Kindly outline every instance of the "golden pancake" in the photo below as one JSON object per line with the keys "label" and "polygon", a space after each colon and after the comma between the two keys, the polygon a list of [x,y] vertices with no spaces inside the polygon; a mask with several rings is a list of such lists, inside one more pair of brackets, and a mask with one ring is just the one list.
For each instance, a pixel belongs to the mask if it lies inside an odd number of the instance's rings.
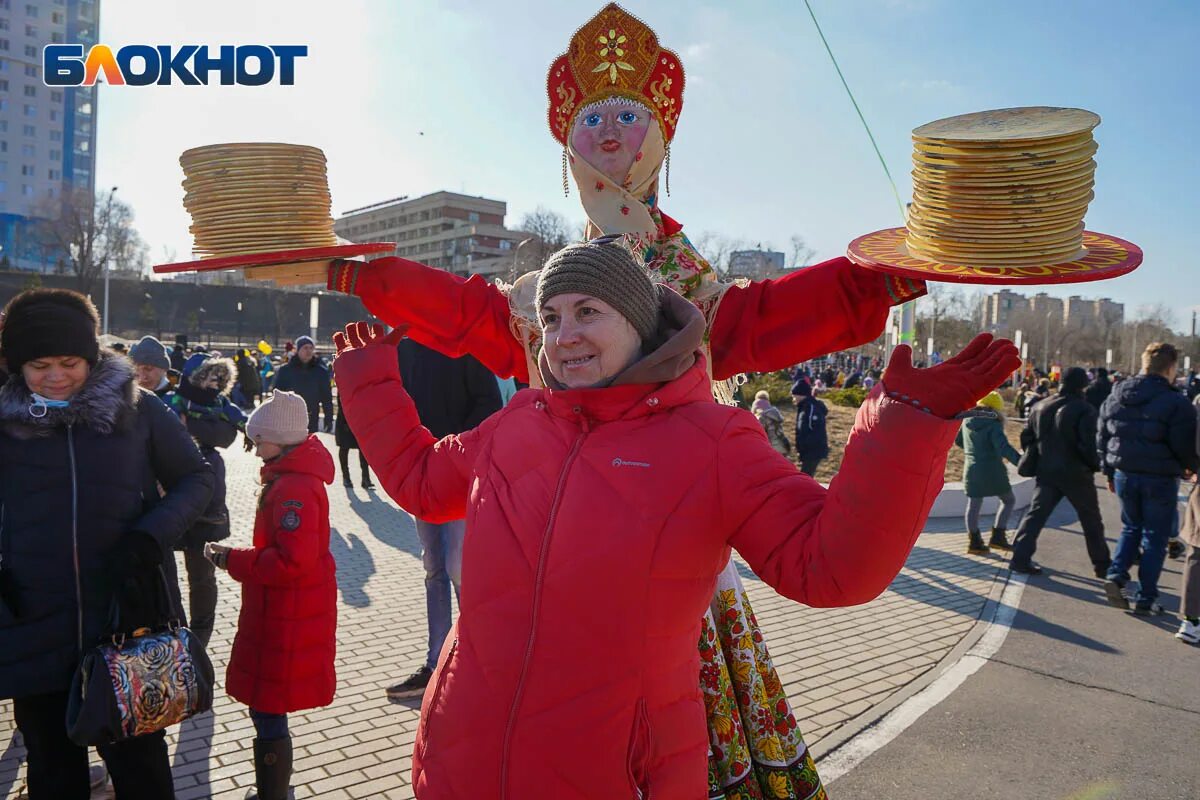
{"label": "golden pancake", "polygon": [[1044,141],[1079,135],[1095,128],[1101,121],[1098,115],[1082,109],[1051,107],[1020,107],[979,112],[937,120],[914,129],[913,134],[914,139],[923,141],[959,143],[986,142],[1008,143],[1022,141]]}
{"label": "golden pancake", "polygon": [[991,173],[996,172],[1013,172],[1036,169],[1056,165],[1066,165],[1086,161],[1098,152],[1098,145],[1093,141],[1082,146],[1054,154],[1038,155],[1022,155],[1009,158],[991,158],[983,157],[975,159],[949,158],[925,155],[917,150],[913,152],[914,165],[933,170],[938,170]]}
{"label": "golden pancake", "polygon": [[1052,167],[1031,173],[1026,173],[1016,176],[1002,173],[989,175],[977,174],[965,174],[957,172],[931,172],[915,168],[912,172],[913,177],[928,185],[935,187],[943,187],[951,191],[956,191],[960,188],[1004,186],[1051,186],[1057,183],[1068,184],[1093,175],[1096,168],[1096,161],[1089,161],[1060,168]]}
{"label": "golden pancake", "polygon": [[928,157],[967,160],[990,159],[1033,158],[1054,155],[1082,147],[1093,141],[1092,133],[1088,132],[1083,134],[1051,140],[1011,143],[981,142],[977,143],[937,143],[914,140],[914,150]]}

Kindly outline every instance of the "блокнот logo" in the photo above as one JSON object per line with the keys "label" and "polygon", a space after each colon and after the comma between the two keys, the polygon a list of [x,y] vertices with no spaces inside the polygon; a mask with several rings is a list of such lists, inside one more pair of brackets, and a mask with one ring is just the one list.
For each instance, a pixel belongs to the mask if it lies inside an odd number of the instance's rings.
{"label": "\u0431\u043b\u043e\u043a\u043d\u043e\u0442 logo", "polygon": [[209,85],[211,73],[219,73],[219,85],[261,86],[270,83],[278,77],[278,84],[294,85],[296,59],[307,56],[307,45],[220,45],[215,56],[207,45],[184,45],[176,47],[168,45],[125,45],[114,52],[108,45],[93,45],[85,57],[83,44],[50,44],[43,49],[43,72],[45,85],[55,87],[93,86],[101,76],[102,82],[115,86],[171,85],[175,83],[186,85]]}

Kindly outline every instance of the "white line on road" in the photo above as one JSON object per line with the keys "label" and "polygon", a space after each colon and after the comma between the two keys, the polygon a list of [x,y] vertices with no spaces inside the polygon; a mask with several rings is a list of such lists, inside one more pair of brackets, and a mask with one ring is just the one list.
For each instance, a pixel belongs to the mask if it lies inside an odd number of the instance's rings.
{"label": "white line on road", "polygon": [[983,635],[967,653],[928,686],[899,705],[877,723],[845,743],[821,761],[818,769],[823,782],[828,785],[847,773],[872,754],[890,742],[927,712],[955,691],[966,679],[977,671],[998,652],[1012,626],[1026,582],[1026,575],[1010,574],[991,621]]}

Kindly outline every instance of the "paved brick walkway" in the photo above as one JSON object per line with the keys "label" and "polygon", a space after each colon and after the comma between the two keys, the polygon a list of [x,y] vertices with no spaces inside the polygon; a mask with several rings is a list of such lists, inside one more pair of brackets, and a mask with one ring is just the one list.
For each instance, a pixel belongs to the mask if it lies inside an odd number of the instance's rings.
{"label": "paved brick walkway", "polygon": [[[420,550],[411,519],[382,494],[342,488],[339,480],[330,490],[333,553],[337,561],[340,590],[338,649],[339,691],[333,706],[291,716],[297,767],[294,780],[299,798],[409,798],[410,757],[420,703],[389,704],[382,688],[407,676],[422,661],[426,646],[425,610]],[[965,538],[952,520],[923,533],[902,574],[882,596],[864,607],[830,610],[809,609],[779,597],[741,565],[754,608],[809,745],[816,744],[930,669],[962,639],[981,613],[1001,560],[965,556]],[[254,778],[249,748],[254,734],[245,709],[219,692],[214,712],[186,723],[169,735],[179,800],[209,797],[239,800]],[[235,522],[233,543],[248,543],[257,491],[257,460],[239,450],[227,453],[230,510]],[[23,780],[23,750],[13,729],[10,703],[0,701],[0,798],[15,798]],[[212,657],[221,681],[237,621],[238,595],[235,583],[221,573],[221,600]]]}

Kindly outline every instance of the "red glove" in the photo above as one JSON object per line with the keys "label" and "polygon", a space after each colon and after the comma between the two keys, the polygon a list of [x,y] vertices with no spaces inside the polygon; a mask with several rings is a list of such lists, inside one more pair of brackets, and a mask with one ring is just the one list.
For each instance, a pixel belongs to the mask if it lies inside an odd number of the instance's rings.
{"label": "red glove", "polygon": [[912,351],[908,345],[896,346],[882,379],[884,390],[888,396],[944,419],[951,419],[975,406],[977,402],[1002,384],[1021,364],[1016,346],[1008,339],[993,339],[992,334],[984,333],[974,338],[960,354],[938,365],[927,369],[915,369],[911,362]]}
{"label": "red glove", "polygon": [[336,355],[340,356],[347,352],[372,346],[385,345],[394,348],[404,336],[407,330],[407,326],[398,327],[390,333],[386,333],[384,326],[377,324],[370,325],[365,322],[361,321],[347,324],[344,332],[337,332],[333,334],[333,340],[336,350]]}

